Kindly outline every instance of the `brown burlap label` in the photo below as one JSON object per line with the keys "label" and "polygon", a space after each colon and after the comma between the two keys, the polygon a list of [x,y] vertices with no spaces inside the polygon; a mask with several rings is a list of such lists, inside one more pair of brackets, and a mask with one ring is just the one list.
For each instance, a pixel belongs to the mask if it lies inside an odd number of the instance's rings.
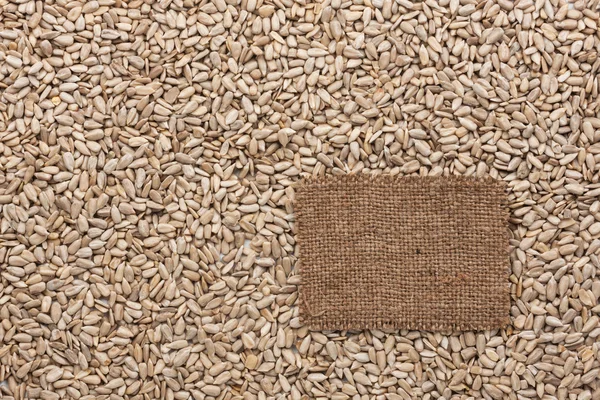
{"label": "brown burlap label", "polygon": [[472,330],[497,328],[506,325],[509,315],[508,269],[509,265],[506,196],[503,183],[490,178],[478,179],[459,177],[402,177],[359,175],[304,179],[296,188],[295,211],[300,254],[299,263],[301,277],[300,300],[300,317],[312,329],[373,329]]}

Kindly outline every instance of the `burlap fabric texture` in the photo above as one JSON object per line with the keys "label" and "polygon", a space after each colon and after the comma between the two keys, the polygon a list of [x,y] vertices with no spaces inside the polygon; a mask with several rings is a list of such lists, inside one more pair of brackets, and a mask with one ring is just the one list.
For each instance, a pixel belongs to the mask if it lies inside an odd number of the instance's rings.
{"label": "burlap fabric texture", "polygon": [[508,214],[504,184],[491,178],[441,177],[403,177],[359,175],[346,175],[304,179],[295,188],[295,206],[301,280],[300,297],[300,317],[311,329],[328,330],[367,329],[415,329],[437,331],[493,329],[508,323],[510,301],[508,287],[509,254],[508,249]]}

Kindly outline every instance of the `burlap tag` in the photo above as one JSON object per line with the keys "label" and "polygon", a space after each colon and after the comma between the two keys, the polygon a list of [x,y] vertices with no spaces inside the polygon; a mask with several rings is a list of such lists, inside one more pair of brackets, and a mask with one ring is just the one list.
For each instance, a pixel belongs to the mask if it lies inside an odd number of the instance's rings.
{"label": "burlap tag", "polygon": [[300,301],[300,317],[310,328],[327,330],[366,329],[475,330],[497,328],[507,324],[509,315],[508,271],[509,265],[506,196],[503,183],[490,178],[480,179],[461,177],[405,177],[348,175],[304,180],[296,187],[295,211],[300,254],[299,262],[301,278]]}

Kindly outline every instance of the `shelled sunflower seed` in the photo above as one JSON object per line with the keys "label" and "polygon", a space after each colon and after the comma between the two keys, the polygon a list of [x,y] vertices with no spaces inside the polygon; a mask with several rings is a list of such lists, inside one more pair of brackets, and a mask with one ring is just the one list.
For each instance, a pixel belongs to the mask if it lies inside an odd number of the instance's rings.
{"label": "shelled sunflower seed", "polygon": [[[600,398],[600,135],[598,1],[532,0],[426,0],[226,1],[162,0],[24,1],[2,0],[0,8],[0,397],[22,399],[250,399],[285,398],[379,399],[548,398],[585,400]],[[452,333],[411,332],[311,332],[299,322],[292,184],[304,175],[356,173],[491,176],[508,182],[511,208],[511,327],[496,331]]]}

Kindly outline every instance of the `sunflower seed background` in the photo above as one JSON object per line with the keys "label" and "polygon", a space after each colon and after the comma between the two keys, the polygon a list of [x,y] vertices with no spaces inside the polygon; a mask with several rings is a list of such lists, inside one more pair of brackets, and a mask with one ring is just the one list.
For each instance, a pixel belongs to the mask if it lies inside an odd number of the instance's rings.
{"label": "sunflower seed background", "polygon": [[[325,0],[318,2],[283,0],[142,1],[0,0],[0,373],[0,392],[7,398],[82,399],[235,399],[308,398],[355,399],[546,398],[587,400],[600,397],[599,358],[600,149],[598,1],[530,0],[424,0]],[[508,182],[511,205],[511,327],[506,330],[447,334],[414,331],[310,332],[298,320],[296,260],[291,185],[303,175],[342,174],[351,172],[430,175],[488,175]]]}

